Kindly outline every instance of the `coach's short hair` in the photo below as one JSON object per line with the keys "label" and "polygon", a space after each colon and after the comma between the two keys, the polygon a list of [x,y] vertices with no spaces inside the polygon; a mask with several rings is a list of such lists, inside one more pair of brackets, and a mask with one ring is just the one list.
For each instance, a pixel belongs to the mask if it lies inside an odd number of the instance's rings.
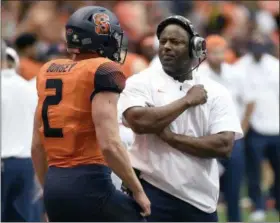
{"label": "coach's short hair", "polygon": [[1,59],[2,61],[7,59],[6,56],[6,52],[7,46],[5,41],[1,38]]}

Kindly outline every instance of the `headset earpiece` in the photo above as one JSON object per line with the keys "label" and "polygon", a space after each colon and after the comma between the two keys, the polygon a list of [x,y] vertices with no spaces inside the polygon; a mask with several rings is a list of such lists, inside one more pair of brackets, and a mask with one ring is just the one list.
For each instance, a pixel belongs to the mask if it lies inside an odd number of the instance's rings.
{"label": "headset earpiece", "polygon": [[190,42],[191,46],[191,56],[194,58],[200,58],[205,55],[206,55],[206,44],[205,39],[199,36],[193,36]]}

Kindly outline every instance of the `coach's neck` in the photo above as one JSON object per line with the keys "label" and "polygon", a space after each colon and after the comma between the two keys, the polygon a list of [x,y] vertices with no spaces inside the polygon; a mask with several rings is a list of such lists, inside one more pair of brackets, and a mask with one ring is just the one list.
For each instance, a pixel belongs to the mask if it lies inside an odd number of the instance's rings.
{"label": "coach's neck", "polygon": [[192,68],[193,62],[190,60],[185,61],[187,62],[179,63],[171,69],[165,70],[165,71],[168,75],[172,77],[176,80],[182,83],[187,80],[192,80],[193,78]]}
{"label": "coach's neck", "polygon": [[177,80],[182,83],[187,80],[192,80],[193,78],[192,72],[185,72],[187,73],[182,73],[182,74],[176,77],[173,78],[176,80]]}
{"label": "coach's neck", "polygon": [[179,71],[178,70],[174,72],[166,72],[167,74],[173,78],[173,79],[178,81],[182,83],[187,80],[191,80],[193,79],[193,75],[191,70],[190,72],[191,69],[191,67],[189,70],[185,70]]}

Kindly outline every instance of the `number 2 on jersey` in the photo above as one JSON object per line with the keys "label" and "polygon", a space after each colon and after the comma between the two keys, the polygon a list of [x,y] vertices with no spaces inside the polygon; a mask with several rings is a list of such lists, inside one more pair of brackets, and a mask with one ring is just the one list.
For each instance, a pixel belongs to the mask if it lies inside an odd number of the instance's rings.
{"label": "number 2 on jersey", "polygon": [[42,117],[44,129],[44,133],[45,137],[61,138],[63,137],[63,133],[62,128],[51,128],[49,123],[48,114],[48,107],[51,105],[58,105],[62,99],[62,89],[63,83],[61,79],[47,79],[46,84],[46,89],[55,89],[56,91],[55,95],[49,96],[46,97],[43,104],[42,111]]}

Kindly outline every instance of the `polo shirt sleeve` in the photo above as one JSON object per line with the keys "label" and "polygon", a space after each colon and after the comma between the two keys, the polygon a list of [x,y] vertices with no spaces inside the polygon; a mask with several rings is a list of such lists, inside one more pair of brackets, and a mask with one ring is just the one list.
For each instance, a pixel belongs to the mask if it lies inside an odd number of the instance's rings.
{"label": "polo shirt sleeve", "polygon": [[149,81],[145,74],[136,74],[126,80],[126,86],[122,93],[121,93],[119,101],[119,112],[121,116],[122,116],[124,112],[128,109],[132,107],[146,107],[148,103],[153,104],[151,95],[151,91],[149,87]]}
{"label": "polo shirt sleeve", "polygon": [[243,130],[242,132],[240,121],[236,113],[236,112],[232,98],[227,90],[226,89],[219,92],[221,93],[214,97],[210,106],[209,125],[209,134],[216,134],[220,132],[226,131],[230,131],[235,132],[235,140],[239,139],[243,137]]}

